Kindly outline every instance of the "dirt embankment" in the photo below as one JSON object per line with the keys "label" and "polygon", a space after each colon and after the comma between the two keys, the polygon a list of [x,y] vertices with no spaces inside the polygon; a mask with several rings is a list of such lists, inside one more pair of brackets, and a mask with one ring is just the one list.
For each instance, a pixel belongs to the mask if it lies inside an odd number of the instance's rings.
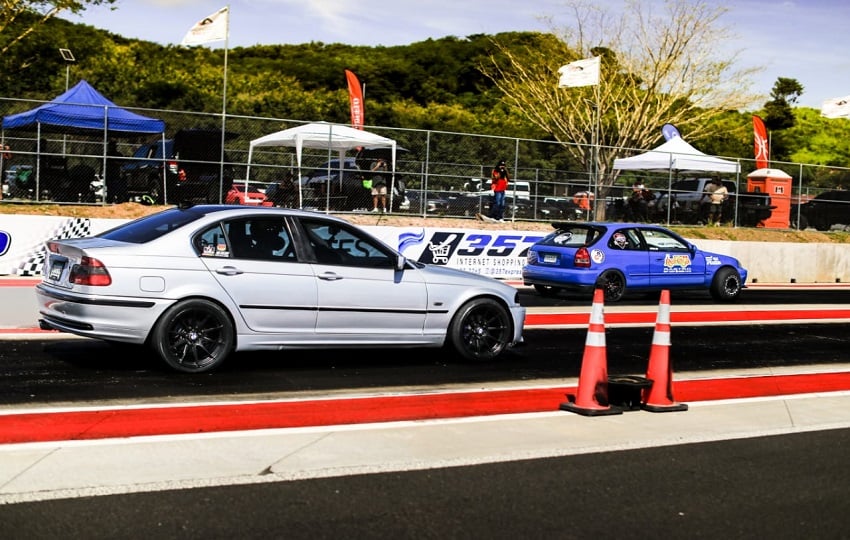
{"label": "dirt embankment", "polygon": [[[823,232],[812,230],[800,231],[785,229],[672,226],[673,230],[688,238],[695,239],[777,242],[818,243],[850,243],[850,233],[841,231]],[[553,227],[547,222],[536,222],[522,221],[499,223],[484,223],[471,218],[453,218],[431,217],[425,218],[403,214],[377,215],[371,214],[344,214],[339,216],[357,225],[384,226],[401,226],[491,229],[496,230],[550,231]],[[97,206],[85,205],[81,206],[48,204],[40,205],[21,203],[14,203],[3,201],[0,205],[0,214],[16,214],[97,218],[132,219],[156,212],[166,208],[161,206],[147,206],[136,203],[128,203],[117,205]]]}

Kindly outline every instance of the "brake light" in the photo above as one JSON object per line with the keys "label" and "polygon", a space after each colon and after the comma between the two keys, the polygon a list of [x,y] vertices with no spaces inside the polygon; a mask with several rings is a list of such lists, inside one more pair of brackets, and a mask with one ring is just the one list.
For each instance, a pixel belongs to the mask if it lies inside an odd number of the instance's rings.
{"label": "brake light", "polygon": [[589,252],[586,247],[580,247],[577,251],[574,257],[573,263],[575,267],[584,268],[590,268],[590,256]]}
{"label": "brake light", "polygon": [[70,282],[77,285],[96,286],[106,286],[111,285],[111,276],[102,262],[95,258],[83,256],[79,264],[74,264],[70,271],[69,278]]}

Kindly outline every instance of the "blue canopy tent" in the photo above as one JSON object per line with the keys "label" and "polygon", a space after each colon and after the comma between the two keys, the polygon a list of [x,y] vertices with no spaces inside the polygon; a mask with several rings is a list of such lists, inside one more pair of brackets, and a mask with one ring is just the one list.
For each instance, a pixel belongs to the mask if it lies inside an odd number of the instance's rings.
{"label": "blue canopy tent", "polygon": [[2,119],[2,129],[34,129],[38,131],[48,130],[65,133],[102,131],[107,135],[159,134],[165,131],[164,121],[137,114],[123,109],[103,96],[85,80],[81,81],[53,100],[28,111],[6,116]]}
{"label": "blue canopy tent", "polygon": [[[105,171],[109,152],[108,147],[110,139],[147,134],[161,134],[164,139],[165,121],[134,113],[120,107],[102,95],[84,79],[53,100],[31,110],[3,117],[2,124],[3,133],[1,143],[6,144],[6,131],[36,131],[36,147],[35,194],[38,199],[49,174],[53,183],[67,184],[69,175],[64,166],[65,143],[60,155],[45,156],[46,150],[43,146],[43,133],[52,133],[90,135],[96,134],[102,141],[102,170]],[[48,164],[42,172],[42,162],[63,163],[62,167],[55,170]],[[80,191],[80,189],[70,190],[62,188],[66,191]],[[115,179],[103,179],[108,182]]]}

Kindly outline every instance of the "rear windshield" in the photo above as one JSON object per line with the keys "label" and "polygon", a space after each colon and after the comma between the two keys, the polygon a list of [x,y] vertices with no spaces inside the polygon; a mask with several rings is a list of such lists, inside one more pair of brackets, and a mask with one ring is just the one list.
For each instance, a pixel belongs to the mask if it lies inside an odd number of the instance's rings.
{"label": "rear windshield", "polygon": [[589,245],[598,240],[604,231],[600,229],[581,224],[563,224],[558,227],[556,232],[549,235],[541,242],[546,245],[565,247],[579,247]]}
{"label": "rear windshield", "polygon": [[205,212],[201,211],[196,207],[186,209],[173,208],[134,220],[104,232],[96,236],[100,238],[130,243],[142,244],[158,238],[167,233],[195,221],[204,216]]}

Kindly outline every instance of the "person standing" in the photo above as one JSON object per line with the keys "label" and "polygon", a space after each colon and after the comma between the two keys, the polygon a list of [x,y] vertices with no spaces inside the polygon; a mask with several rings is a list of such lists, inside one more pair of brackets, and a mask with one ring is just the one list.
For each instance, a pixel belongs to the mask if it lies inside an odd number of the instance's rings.
{"label": "person standing", "polygon": [[648,221],[648,217],[649,203],[653,197],[651,192],[646,188],[642,182],[636,181],[632,187],[632,194],[628,200],[631,216],[634,221],[644,222]]}
{"label": "person standing", "polygon": [[386,174],[388,170],[386,159],[378,158],[371,168],[372,176],[372,185],[371,192],[373,199],[373,213],[381,212],[386,214],[387,210],[387,191]]}
{"label": "person standing", "polygon": [[702,199],[708,197],[709,201],[707,219],[707,225],[720,226],[722,218],[722,209],[724,204],[728,197],[728,189],[722,183],[720,179],[716,178],[712,178],[706,185]]}
{"label": "person standing", "polygon": [[491,177],[491,186],[493,193],[493,199],[491,205],[489,216],[492,220],[503,221],[505,206],[505,198],[510,178],[506,166],[506,162],[502,160],[497,163],[492,172]]}

